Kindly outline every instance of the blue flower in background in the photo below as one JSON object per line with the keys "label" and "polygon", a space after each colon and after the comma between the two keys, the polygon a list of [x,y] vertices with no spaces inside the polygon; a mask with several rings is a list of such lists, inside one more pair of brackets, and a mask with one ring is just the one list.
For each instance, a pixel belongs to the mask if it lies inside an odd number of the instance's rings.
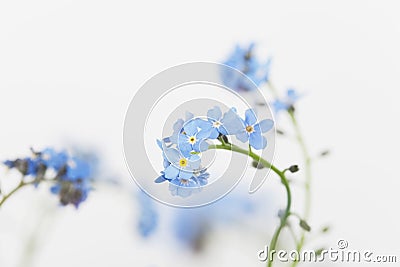
{"label": "blue flower in background", "polygon": [[280,113],[278,112],[282,111],[294,110],[294,105],[300,97],[300,95],[293,89],[288,89],[286,95],[286,97],[281,99],[276,99],[272,104],[275,113]]}
{"label": "blue flower in background", "polygon": [[261,121],[257,123],[257,118],[254,111],[252,109],[248,109],[245,113],[244,127],[237,132],[236,135],[237,139],[244,143],[248,141],[251,146],[256,149],[264,149],[267,144],[267,139],[261,134],[268,131],[272,128],[274,124],[272,120],[266,119]]}
{"label": "blue flower in background", "polygon": [[158,222],[159,218],[152,199],[143,192],[139,192],[137,198],[139,202],[139,208],[140,212],[139,217],[138,228],[140,233],[143,237],[147,237],[151,235],[155,230],[157,227]]}
{"label": "blue flower in background", "polygon": [[228,58],[224,63],[224,64],[236,69],[247,75],[254,84],[245,79],[235,71],[224,68],[222,69],[221,76],[223,83],[228,87],[236,91],[250,91],[254,90],[263,83],[268,81],[269,76],[270,60],[264,63],[260,63],[253,53],[254,47],[254,43],[251,43],[248,48],[243,48],[237,45],[234,51]]}
{"label": "blue flower in background", "polygon": [[[50,189],[51,193],[58,195],[61,204],[66,205],[71,204],[77,207],[84,201],[87,199],[88,194],[91,189],[91,178],[92,172],[90,164],[84,160],[76,157],[70,157],[65,151],[58,152],[51,148],[47,148],[39,153],[32,150],[32,156],[21,159],[11,160],[7,160],[3,162],[8,168],[17,170],[24,176],[24,180],[28,180],[28,177],[33,177],[32,183],[37,186],[44,181],[53,183]],[[56,176],[48,177],[47,170],[53,170]]]}
{"label": "blue flower in background", "polygon": [[198,251],[202,249],[204,239],[217,224],[227,225],[243,220],[243,218],[256,211],[256,204],[248,196],[234,195],[229,195],[218,201],[207,206],[194,209],[181,209],[177,210],[172,223],[175,226],[172,228],[175,236],[179,241],[183,243],[184,247],[193,249]]}
{"label": "blue flower in background", "polygon": [[67,153],[63,151],[57,153],[54,149],[50,148],[46,148],[46,149],[41,152],[40,151],[41,157],[45,163],[48,168],[52,168],[56,170],[58,170],[67,163],[68,159],[68,157]]}

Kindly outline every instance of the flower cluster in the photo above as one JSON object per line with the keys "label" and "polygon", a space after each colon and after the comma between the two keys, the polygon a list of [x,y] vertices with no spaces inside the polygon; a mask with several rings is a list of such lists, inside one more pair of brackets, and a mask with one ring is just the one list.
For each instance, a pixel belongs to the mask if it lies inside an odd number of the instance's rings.
{"label": "flower cluster", "polygon": [[90,179],[92,172],[90,164],[83,160],[76,157],[72,157],[64,151],[58,152],[51,148],[48,148],[40,152],[33,151],[30,157],[19,158],[14,160],[7,160],[3,162],[8,168],[18,170],[23,176],[21,184],[32,184],[37,186],[44,181],[48,181],[53,183],[50,189],[51,193],[58,195],[61,205],[66,205],[71,204],[77,207],[84,201],[85,201],[91,188],[91,181]]}
{"label": "flower cluster", "polygon": [[252,91],[256,89],[261,84],[268,81],[269,77],[270,59],[263,63],[262,63],[255,57],[253,53],[254,47],[254,43],[251,43],[248,48],[243,48],[237,45],[233,52],[223,64],[227,65],[231,67],[240,71],[248,77],[255,84],[253,84],[247,79],[245,79],[235,71],[231,71],[224,68],[221,74],[222,82],[228,87],[238,92],[243,91]]}
{"label": "flower cluster", "polygon": [[169,181],[170,185],[170,190],[173,195],[178,195],[184,197],[190,196],[194,190],[198,190],[208,182],[209,175],[201,164],[201,153],[205,151],[209,148],[209,141],[218,140],[225,145],[228,135],[235,135],[238,140],[244,143],[249,142],[249,145],[255,149],[264,149],[267,145],[267,139],[262,135],[273,127],[273,121],[268,119],[258,122],[255,112],[251,109],[246,110],[244,120],[238,115],[235,108],[232,108],[223,114],[220,108],[216,106],[207,112],[207,118],[194,117],[190,112],[186,116],[186,120],[180,119],[173,125],[173,134],[169,137],[157,141],[159,146],[163,152],[164,164],[164,169],[159,177],[154,181],[157,183]]}

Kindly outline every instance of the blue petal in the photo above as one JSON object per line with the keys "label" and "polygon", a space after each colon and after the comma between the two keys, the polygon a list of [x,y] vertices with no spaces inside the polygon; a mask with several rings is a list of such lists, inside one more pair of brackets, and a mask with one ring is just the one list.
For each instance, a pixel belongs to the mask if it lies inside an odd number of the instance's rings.
{"label": "blue petal", "polygon": [[157,139],[156,142],[157,140],[157,146],[158,144],[159,148],[163,149],[163,146],[162,141],[161,141]]}
{"label": "blue petal", "polygon": [[263,149],[266,147],[267,143],[266,138],[262,136],[260,132],[254,132],[250,134],[249,143],[252,147],[258,150]]}
{"label": "blue petal", "polygon": [[162,176],[157,177],[154,182],[157,183],[161,183],[167,181],[164,177],[164,175],[160,175]]}
{"label": "blue petal", "polygon": [[184,123],[185,122],[181,119],[179,119],[174,123],[173,127],[174,133],[180,133],[183,127]]}
{"label": "blue petal", "polygon": [[187,169],[191,170],[191,171],[199,168],[201,163],[200,157],[197,155],[193,155],[189,158],[188,163]]}
{"label": "blue petal", "polygon": [[212,128],[212,122],[208,121],[210,120],[205,120],[198,118],[194,120],[196,121],[195,122],[196,126],[202,130],[210,130],[208,129]]}
{"label": "blue petal", "polygon": [[194,118],[194,114],[190,112],[186,112],[185,117],[186,121],[189,121],[193,119]]}
{"label": "blue petal", "polygon": [[225,113],[221,121],[223,124],[224,129],[226,130],[227,134],[232,135],[236,134],[236,133],[245,128],[245,126],[242,120],[233,109],[230,109],[229,111]]}
{"label": "blue petal", "polygon": [[245,131],[244,130],[236,134],[236,138],[240,141],[244,143],[248,141],[249,139],[249,134]]}
{"label": "blue petal", "polygon": [[222,115],[221,109],[217,106],[213,107],[215,108],[209,110],[207,113],[207,117],[213,119],[217,121],[221,119]]}
{"label": "blue petal", "polygon": [[273,128],[274,123],[273,121],[269,119],[264,119],[266,120],[263,120],[254,126],[256,128],[258,128],[259,127],[262,133],[264,133],[268,131]]}
{"label": "blue petal", "polygon": [[196,120],[193,120],[189,122],[184,125],[184,130],[187,136],[192,136],[196,135],[196,134],[198,131],[197,127],[197,123]]}
{"label": "blue petal", "polygon": [[178,150],[174,148],[169,148],[164,150],[165,155],[169,162],[176,163],[178,162],[181,157],[181,156]]}
{"label": "blue petal", "polygon": [[255,113],[252,109],[248,109],[247,111],[246,109],[245,116],[245,121],[247,125],[253,125],[257,122],[257,118]]}
{"label": "blue petal", "polygon": [[172,165],[168,166],[164,171],[165,175],[166,178],[171,179],[175,179],[179,174],[179,169]]}
{"label": "blue petal", "polygon": [[89,177],[91,172],[89,164],[79,159],[75,158],[72,159],[73,163],[73,166],[69,165],[67,169],[67,175],[69,179],[74,180],[79,178],[84,179],[82,178],[87,178]]}
{"label": "blue petal", "polygon": [[183,154],[186,156],[187,155],[193,150],[193,146],[184,139],[182,139],[184,138],[180,139],[178,144],[178,148],[181,152]]}
{"label": "blue petal", "polygon": [[212,128],[210,131],[208,138],[211,139],[216,139],[219,135],[219,131],[223,129],[223,128],[221,125],[219,129],[215,128]]}
{"label": "blue petal", "polygon": [[188,171],[181,170],[179,173],[178,179],[182,179],[189,180],[193,175],[193,173]]}
{"label": "blue petal", "polygon": [[298,100],[299,96],[295,90],[293,89],[288,89],[287,92],[287,96],[288,98],[292,103]]}
{"label": "blue petal", "polygon": [[196,136],[197,139],[203,139],[210,138],[210,135],[214,129],[214,128],[211,127],[207,129],[202,129]]}

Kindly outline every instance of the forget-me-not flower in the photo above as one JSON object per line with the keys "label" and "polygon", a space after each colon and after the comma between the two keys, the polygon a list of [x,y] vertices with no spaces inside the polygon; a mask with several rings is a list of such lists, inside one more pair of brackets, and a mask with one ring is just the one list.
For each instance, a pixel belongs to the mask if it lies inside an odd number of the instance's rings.
{"label": "forget-me-not flower", "polygon": [[267,142],[266,138],[262,134],[268,131],[272,128],[274,124],[272,120],[268,119],[263,120],[257,123],[257,118],[254,111],[252,109],[248,109],[245,113],[245,120],[243,120],[243,126],[236,134],[237,139],[244,143],[249,141],[250,146],[258,150],[266,148]]}
{"label": "forget-me-not flower", "polygon": [[190,154],[187,156],[183,155],[178,149],[174,148],[168,148],[164,151],[166,156],[166,157],[171,164],[165,168],[164,173],[165,178],[172,180],[178,178],[183,179],[187,179],[191,178],[194,170],[200,168],[200,157],[195,154]]}
{"label": "forget-me-not flower", "polygon": [[234,109],[229,109],[226,113],[222,115],[221,109],[217,106],[214,107],[207,112],[208,129],[205,129],[205,131],[209,131],[209,139],[216,139],[220,135],[228,135],[235,134],[242,124],[240,117],[237,114]]}

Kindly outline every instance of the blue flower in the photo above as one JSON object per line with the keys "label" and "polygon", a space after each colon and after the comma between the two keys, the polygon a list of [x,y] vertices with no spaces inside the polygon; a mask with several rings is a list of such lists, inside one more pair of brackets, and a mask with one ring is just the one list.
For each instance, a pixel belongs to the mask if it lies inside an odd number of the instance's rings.
{"label": "blue flower", "polygon": [[184,248],[188,248],[201,251],[203,243],[203,239],[212,232],[213,227],[220,225],[231,225],[236,222],[243,222],[243,218],[249,218],[249,215],[256,212],[257,202],[250,198],[244,195],[239,195],[231,194],[218,201],[206,206],[193,209],[182,209],[176,210],[172,223],[174,227],[172,227],[174,235],[179,241],[183,243]]}
{"label": "blue flower", "polygon": [[217,106],[214,107],[207,112],[208,127],[209,135],[208,139],[216,139],[220,135],[228,135],[235,134],[242,124],[240,117],[237,114],[234,109],[231,109],[222,116],[221,109]]}
{"label": "blue flower", "polygon": [[209,131],[203,128],[207,127],[205,121],[201,119],[197,118],[198,119],[193,119],[185,124],[183,127],[183,130],[178,136],[177,144],[179,149],[184,155],[188,155],[192,152],[202,152],[208,149],[208,144],[205,140],[209,135]]}
{"label": "blue flower", "polygon": [[275,113],[277,113],[281,111],[287,111],[293,109],[294,107],[295,102],[300,98],[300,95],[293,89],[288,89],[286,95],[286,97],[282,99],[276,99],[272,104]]}
{"label": "blue flower", "polygon": [[255,114],[252,109],[248,109],[245,113],[244,127],[237,132],[236,136],[241,142],[245,142],[249,141],[250,146],[258,150],[266,148],[267,142],[266,138],[262,134],[272,129],[273,125],[273,121],[268,119],[263,120],[257,123],[257,119]]}
{"label": "blue flower", "polygon": [[224,64],[236,69],[247,75],[254,84],[247,80],[248,79],[243,79],[243,77],[235,71],[224,68],[222,70],[221,77],[225,85],[230,88],[236,91],[250,91],[254,90],[262,83],[268,81],[269,76],[270,60],[265,63],[260,63],[257,58],[253,55],[254,43],[251,43],[247,49],[237,46],[234,51],[224,63]]}
{"label": "blue flower", "polygon": [[71,204],[78,208],[81,203],[87,199],[89,193],[92,189],[88,180],[86,179],[79,179],[75,181],[69,181],[64,179],[60,179],[57,183],[50,188],[52,193],[59,196],[59,200],[61,205],[65,206]]}
{"label": "blue flower", "polygon": [[153,200],[143,192],[139,192],[138,199],[140,211],[138,227],[140,233],[143,237],[147,237],[154,232],[157,227],[158,222],[159,218],[154,206]]}
{"label": "blue flower", "polygon": [[181,153],[175,148],[167,148],[164,152],[168,160],[171,164],[165,168],[164,173],[165,178],[171,180],[178,178],[181,179],[187,179],[191,178],[194,170],[200,168],[200,157],[196,154],[185,156]]}
{"label": "blue flower", "polygon": [[[39,153],[32,150],[32,156],[14,160],[6,160],[4,163],[7,167],[16,169],[25,176],[23,177],[33,177],[33,185],[38,186],[40,182],[45,181],[52,182],[53,184],[50,189],[51,193],[58,195],[61,204],[66,205],[71,204],[77,207],[86,199],[91,188],[91,181],[92,171],[89,163],[76,157],[70,157],[65,151],[58,152],[51,148],[47,148]],[[56,173],[54,177],[48,177],[47,170],[51,169]]]}
{"label": "blue flower", "polygon": [[84,178],[90,177],[91,173],[90,165],[86,162],[75,157],[72,157],[68,162],[67,166],[66,179],[73,181]]}
{"label": "blue flower", "polygon": [[169,142],[173,144],[177,144],[179,135],[184,131],[184,127],[185,121],[187,122],[191,121],[194,117],[194,116],[192,113],[188,112],[186,112],[185,120],[181,119],[179,119],[174,123],[173,128],[173,133],[170,137],[164,138],[165,143],[166,142]]}
{"label": "blue flower", "polygon": [[47,148],[41,152],[40,153],[41,157],[48,168],[52,168],[56,170],[58,170],[66,164],[68,160],[68,156],[66,152],[62,151],[63,152],[57,152],[53,149],[51,148]]}

